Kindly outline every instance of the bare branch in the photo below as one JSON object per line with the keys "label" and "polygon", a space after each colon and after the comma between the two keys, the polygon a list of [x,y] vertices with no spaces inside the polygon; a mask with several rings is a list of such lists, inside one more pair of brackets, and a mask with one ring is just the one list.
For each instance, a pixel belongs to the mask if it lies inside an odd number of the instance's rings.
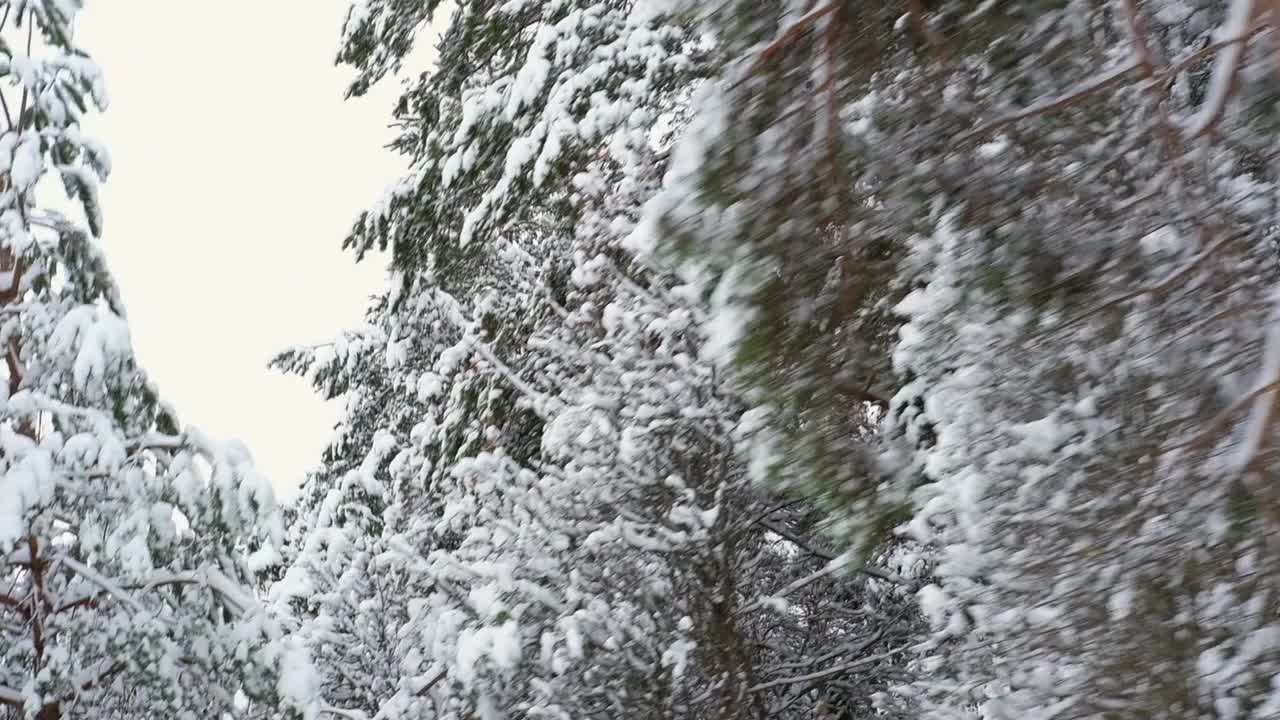
{"label": "bare branch", "polygon": [[[798,579],[790,583],[779,592],[771,597],[784,597],[815,582],[838,572],[843,569],[843,562],[833,561],[828,563],[822,568]],[[766,603],[763,599],[757,599],[743,606],[739,611],[743,614],[756,611],[764,607]]]}
{"label": "bare branch", "polygon": [[25,617],[29,616],[29,610],[25,607],[25,603],[9,596],[5,594],[0,594],[0,605],[12,609]]}
{"label": "bare branch", "polygon": [[1173,62],[1159,74],[1163,80],[1171,80],[1178,74],[1184,71],[1190,66],[1199,61],[1232,45],[1247,43],[1269,27],[1259,22],[1253,24],[1247,31],[1239,35],[1214,42],[1187,55],[1187,56]]}

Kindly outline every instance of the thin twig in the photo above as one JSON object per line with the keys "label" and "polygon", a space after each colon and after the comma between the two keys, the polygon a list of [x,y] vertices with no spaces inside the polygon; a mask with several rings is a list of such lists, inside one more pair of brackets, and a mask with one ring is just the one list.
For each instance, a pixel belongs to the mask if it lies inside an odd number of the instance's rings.
{"label": "thin twig", "polygon": [[1220,412],[1211,420],[1206,428],[1193,437],[1168,448],[1164,452],[1176,452],[1185,449],[1201,448],[1209,442],[1216,436],[1219,429],[1229,421],[1231,417],[1246,407],[1257,398],[1280,387],[1280,378],[1276,378],[1253,389],[1246,393]]}
{"label": "thin twig", "polygon": [[849,670],[893,657],[909,650],[912,646],[906,645],[888,651],[813,673],[785,678],[779,678],[758,684],[747,689],[747,693],[754,693],[781,685],[807,682],[839,674]]}
{"label": "thin twig", "polygon": [[1054,329],[1061,330],[1079,323],[1107,309],[1130,301],[1144,295],[1164,292],[1173,286],[1181,279],[1202,265],[1227,244],[1238,238],[1238,233],[1222,236],[1185,264],[1172,271],[1162,279],[1150,285],[1142,287],[1108,300],[1060,324]]}
{"label": "thin twig", "polygon": [[1086,84],[1080,88],[1065,95],[1035,104],[1023,110],[997,119],[983,125],[959,137],[956,142],[963,145],[983,138],[998,130],[1026,119],[1050,114],[1063,110],[1111,88],[1131,80],[1131,75],[1142,66],[1139,62],[1134,61],[1102,75],[1099,79]]}

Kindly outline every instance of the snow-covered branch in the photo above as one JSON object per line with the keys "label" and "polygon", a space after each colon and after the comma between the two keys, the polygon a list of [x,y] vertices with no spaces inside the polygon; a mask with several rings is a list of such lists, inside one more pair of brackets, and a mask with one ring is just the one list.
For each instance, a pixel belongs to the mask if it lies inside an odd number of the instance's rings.
{"label": "snow-covered branch", "polygon": [[124,588],[114,581],[105,577],[86,565],[73,558],[63,555],[63,562],[66,566],[89,582],[101,588],[104,592],[127,605],[138,613],[146,613],[146,608]]}
{"label": "snow-covered branch", "polygon": [[[1225,112],[1228,101],[1234,92],[1245,54],[1246,42],[1230,42],[1218,53],[1213,66],[1205,98],[1197,115],[1189,123],[1187,130],[1190,139],[1200,138],[1213,130]],[[1257,16],[1257,0],[1232,0],[1227,17],[1217,33],[1220,42],[1246,37],[1253,22]]]}
{"label": "snow-covered branch", "polygon": [[0,705],[6,705],[16,708],[22,708],[25,704],[25,695],[17,690],[0,684]]}

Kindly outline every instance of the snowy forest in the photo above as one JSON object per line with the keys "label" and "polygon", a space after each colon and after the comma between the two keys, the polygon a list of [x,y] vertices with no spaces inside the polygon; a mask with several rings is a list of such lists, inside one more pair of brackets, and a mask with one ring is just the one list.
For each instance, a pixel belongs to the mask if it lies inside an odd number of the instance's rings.
{"label": "snowy forest", "polygon": [[[186,422],[137,360],[102,228],[112,215],[98,193],[111,171],[110,149],[93,137],[111,77],[74,33],[84,0],[0,0],[0,510],[0,717],[4,720],[857,720],[1280,719],[1280,1],[1244,0],[353,0],[333,47],[353,100],[391,83],[400,97],[385,115],[408,171],[345,230],[351,262],[387,263],[387,282],[363,309],[364,321],[319,346],[281,346],[271,366],[343,405],[342,419],[295,500],[280,500],[243,443],[215,440]],[[430,70],[410,71],[405,58],[424,45],[439,51]]]}

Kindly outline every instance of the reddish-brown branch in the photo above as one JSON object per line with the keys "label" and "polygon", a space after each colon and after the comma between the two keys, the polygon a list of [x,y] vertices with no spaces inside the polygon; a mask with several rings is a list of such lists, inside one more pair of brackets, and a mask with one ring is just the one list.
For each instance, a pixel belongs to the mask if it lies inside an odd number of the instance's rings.
{"label": "reddish-brown branch", "polygon": [[1147,41],[1145,31],[1136,4],[1136,0],[1124,0],[1123,5],[1126,27],[1128,31],[1140,73],[1146,78],[1155,75],[1158,62]]}
{"label": "reddish-brown branch", "polygon": [[[8,287],[0,289],[0,306],[10,305],[18,299],[25,268],[25,263],[18,259],[10,247],[0,248],[0,272],[11,273],[11,281]],[[16,337],[10,340],[5,359],[9,375],[9,396],[14,395],[19,389],[23,373],[19,359],[19,344]]]}
{"label": "reddish-brown branch", "polygon": [[[10,247],[0,248],[0,272],[11,272],[11,281],[8,287],[0,290],[0,307],[16,302],[21,295],[23,277],[26,270],[26,261],[16,256]],[[24,373],[20,358],[21,345],[19,337],[11,337],[5,352],[5,363],[7,368],[9,396],[16,394],[20,389]],[[30,422],[24,422],[16,428],[17,432],[30,438],[36,439],[36,425]],[[0,185],[7,184],[7,177]]]}
{"label": "reddish-brown branch", "polygon": [[25,703],[25,697],[18,691],[4,686],[0,686],[0,706],[7,706],[21,710]]}
{"label": "reddish-brown branch", "polygon": [[944,40],[940,34],[930,28],[928,24],[922,0],[906,0],[907,16],[913,27],[923,43],[929,47],[934,54],[936,60],[941,61],[945,60],[947,54]]}
{"label": "reddish-brown branch", "polygon": [[1160,72],[1161,80],[1170,81],[1177,75],[1196,63],[1226,48],[1234,45],[1248,42],[1268,28],[1266,24],[1256,22],[1245,33],[1212,43],[1174,62]]}
{"label": "reddish-brown branch", "polygon": [[752,69],[758,69],[773,61],[779,53],[791,45],[812,25],[820,18],[835,11],[843,6],[842,0],[830,0],[832,1],[809,12],[782,30],[778,37],[767,46],[760,51]]}
{"label": "reddish-brown branch", "polygon": [[842,394],[857,401],[874,405],[882,409],[888,410],[890,403],[884,398],[879,396],[867,389],[848,383],[844,383],[836,386],[836,390]]}
{"label": "reddish-brown branch", "polygon": [[6,247],[0,250],[0,272],[12,272],[12,280],[8,287],[0,289],[0,305],[8,305],[17,300],[25,267],[25,263],[20,262],[15,256],[11,248]]}
{"label": "reddish-brown branch", "polygon": [[29,618],[30,612],[24,602],[4,594],[0,594],[0,605],[8,608],[16,612],[24,618]]}
{"label": "reddish-brown branch", "polygon": [[1056,329],[1064,329],[1083,321],[1107,309],[1128,302],[1144,295],[1162,293],[1172,288],[1193,271],[1201,266],[1232,241],[1238,239],[1240,235],[1223,235],[1186,263],[1172,271],[1167,276],[1153,284],[1136,289],[1105,301],[1093,308],[1083,312],[1059,325]]}
{"label": "reddish-brown branch", "polygon": [[97,608],[98,606],[100,597],[106,593],[100,593],[84,597],[57,607],[52,614],[59,614],[64,612],[81,608]]}
{"label": "reddish-brown branch", "polygon": [[99,685],[104,681],[125,669],[128,665],[123,661],[118,661],[107,668],[96,676],[82,683],[80,687],[82,691],[91,689]]}
{"label": "reddish-brown branch", "polygon": [[1128,82],[1133,79],[1134,71],[1141,67],[1139,62],[1135,61],[1110,72],[1099,79],[1063,96],[1036,104],[1021,111],[1007,115],[987,123],[959,137],[957,143],[966,144],[979,140],[999,130],[1026,119],[1052,114],[1064,110],[1111,88]]}
{"label": "reddish-brown branch", "polygon": [[1232,417],[1247,407],[1263,395],[1275,392],[1280,386],[1280,378],[1263,384],[1245,394],[1215,416],[1202,431],[1192,437],[1166,449],[1164,452],[1176,452],[1189,449],[1202,449],[1219,436],[1219,431],[1226,426]]}
{"label": "reddish-brown branch", "polygon": [[843,45],[843,34],[847,20],[845,7],[841,4],[832,14],[824,32],[825,68],[826,76],[818,91],[824,98],[826,155],[828,166],[828,184],[836,200],[833,217],[828,220],[833,228],[842,229],[847,222],[847,190],[844,177],[842,155],[842,130],[840,122],[841,101],[839,79],[841,75],[841,64]]}
{"label": "reddish-brown branch", "polygon": [[9,396],[11,397],[18,392],[22,378],[22,371],[18,357],[18,353],[19,347],[16,339],[11,339],[8,350],[6,353],[6,364],[9,376]]}
{"label": "reddish-brown branch", "polygon": [[30,604],[30,617],[32,630],[33,658],[34,665],[33,672],[37,676],[42,672],[45,650],[44,625],[40,600],[45,595],[45,579],[44,575],[46,564],[40,557],[40,547],[37,538],[33,535],[28,535],[28,547],[30,554],[30,569],[33,591]]}

